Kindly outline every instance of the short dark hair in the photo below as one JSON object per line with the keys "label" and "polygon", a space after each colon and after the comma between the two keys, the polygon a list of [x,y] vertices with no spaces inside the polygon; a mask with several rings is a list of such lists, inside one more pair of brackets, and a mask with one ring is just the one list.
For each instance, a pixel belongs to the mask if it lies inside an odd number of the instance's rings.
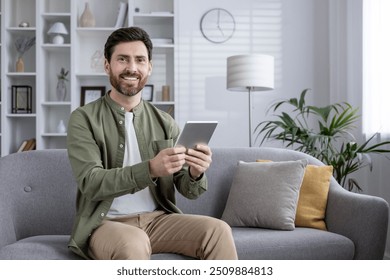
{"label": "short dark hair", "polygon": [[145,45],[147,49],[148,53],[148,58],[150,62],[152,59],[152,53],[153,45],[148,33],[141,28],[137,27],[125,27],[116,30],[109,36],[106,42],[104,50],[104,55],[106,59],[110,62],[112,54],[114,51],[115,46],[119,44],[119,43],[137,41],[142,41]]}

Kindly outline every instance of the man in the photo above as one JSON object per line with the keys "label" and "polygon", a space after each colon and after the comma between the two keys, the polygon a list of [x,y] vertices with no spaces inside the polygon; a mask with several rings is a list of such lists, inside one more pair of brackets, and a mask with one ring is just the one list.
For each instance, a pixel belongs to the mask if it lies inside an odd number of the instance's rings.
{"label": "man", "polygon": [[201,259],[238,259],[230,227],[222,221],[209,217],[182,214],[175,204],[175,189],[189,199],[195,199],[207,190],[207,180],[204,173],[211,164],[211,151],[208,146],[199,145],[194,149],[173,146],[179,134],[179,128],[170,115],[161,111],[141,98],[142,91],[152,70],[152,43],[147,33],[140,28],[131,27],[115,30],[109,37],[105,45],[105,70],[109,77],[112,88],[103,98],[72,111],[68,126],[68,153],[74,175],[78,183],[77,212],[69,246],[72,251],[85,258],[100,259],[149,259],[152,253],[175,253]]}

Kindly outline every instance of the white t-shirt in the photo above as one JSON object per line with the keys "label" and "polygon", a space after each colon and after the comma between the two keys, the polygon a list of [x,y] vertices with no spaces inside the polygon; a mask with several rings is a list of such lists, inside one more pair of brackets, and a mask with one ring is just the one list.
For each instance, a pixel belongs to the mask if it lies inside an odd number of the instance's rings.
{"label": "white t-shirt", "polygon": [[[149,187],[146,188],[133,194],[128,194],[115,198],[107,215],[109,217],[117,217],[123,215],[128,215],[145,212],[152,212],[157,208],[157,204],[151,192]],[[136,136],[133,124],[133,120],[134,116],[132,112],[126,112],[125,117],[126,138],[124,158],[123,166],[128,166],[136,164],[141,162],[141,156],[139,150],[138,142]]]}

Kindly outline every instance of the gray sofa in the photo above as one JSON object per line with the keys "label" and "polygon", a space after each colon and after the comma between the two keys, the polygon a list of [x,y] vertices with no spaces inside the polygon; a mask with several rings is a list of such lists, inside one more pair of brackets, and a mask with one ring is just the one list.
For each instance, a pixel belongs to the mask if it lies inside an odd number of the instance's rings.
{"label": "gray sofa", "polygon": [[[75,212],[76,183],[73,178],[67,156],[66,150],[39,150],[8,155],[0,159],[0,259],[80,259],[66,248]],[[386,240],[389,207],[387,202],[381,198],[348,192],[339,186],[333,178],[330,188],[326,213],[326,223],[329,231],[298,227],[291,231],[274,230],[258,228],[233,227],[233,232],[238,254],[240,259],[383,259]],[[248,161],[264,158],[279,161],[307,158],[310,164],[322,165],[316,159],[301,153],[289,150],[274,148],[213,148],[213,166],[208,170],[209,190],[197,200],[186,200],[179,196],[177,202],[183,212],[221,217],[229,192],[236,165],[239,160]],[[151,259],[186,259],[182,256],[171,254],[156,254]]]}

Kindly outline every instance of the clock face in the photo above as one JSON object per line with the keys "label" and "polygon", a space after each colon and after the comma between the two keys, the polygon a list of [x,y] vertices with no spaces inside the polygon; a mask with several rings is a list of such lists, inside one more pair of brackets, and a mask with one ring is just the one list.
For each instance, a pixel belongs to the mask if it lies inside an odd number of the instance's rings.
{"label": "clock face", "polygon": [[230,39],[233,35],[235,31],[235,22],[234,18],[232,14],[226,10],[221,8],[216,8],[208,11],[202,16],[200,23],[200,28],[203,35],[206,39],[213,43],[221,43],[225,42]]}

